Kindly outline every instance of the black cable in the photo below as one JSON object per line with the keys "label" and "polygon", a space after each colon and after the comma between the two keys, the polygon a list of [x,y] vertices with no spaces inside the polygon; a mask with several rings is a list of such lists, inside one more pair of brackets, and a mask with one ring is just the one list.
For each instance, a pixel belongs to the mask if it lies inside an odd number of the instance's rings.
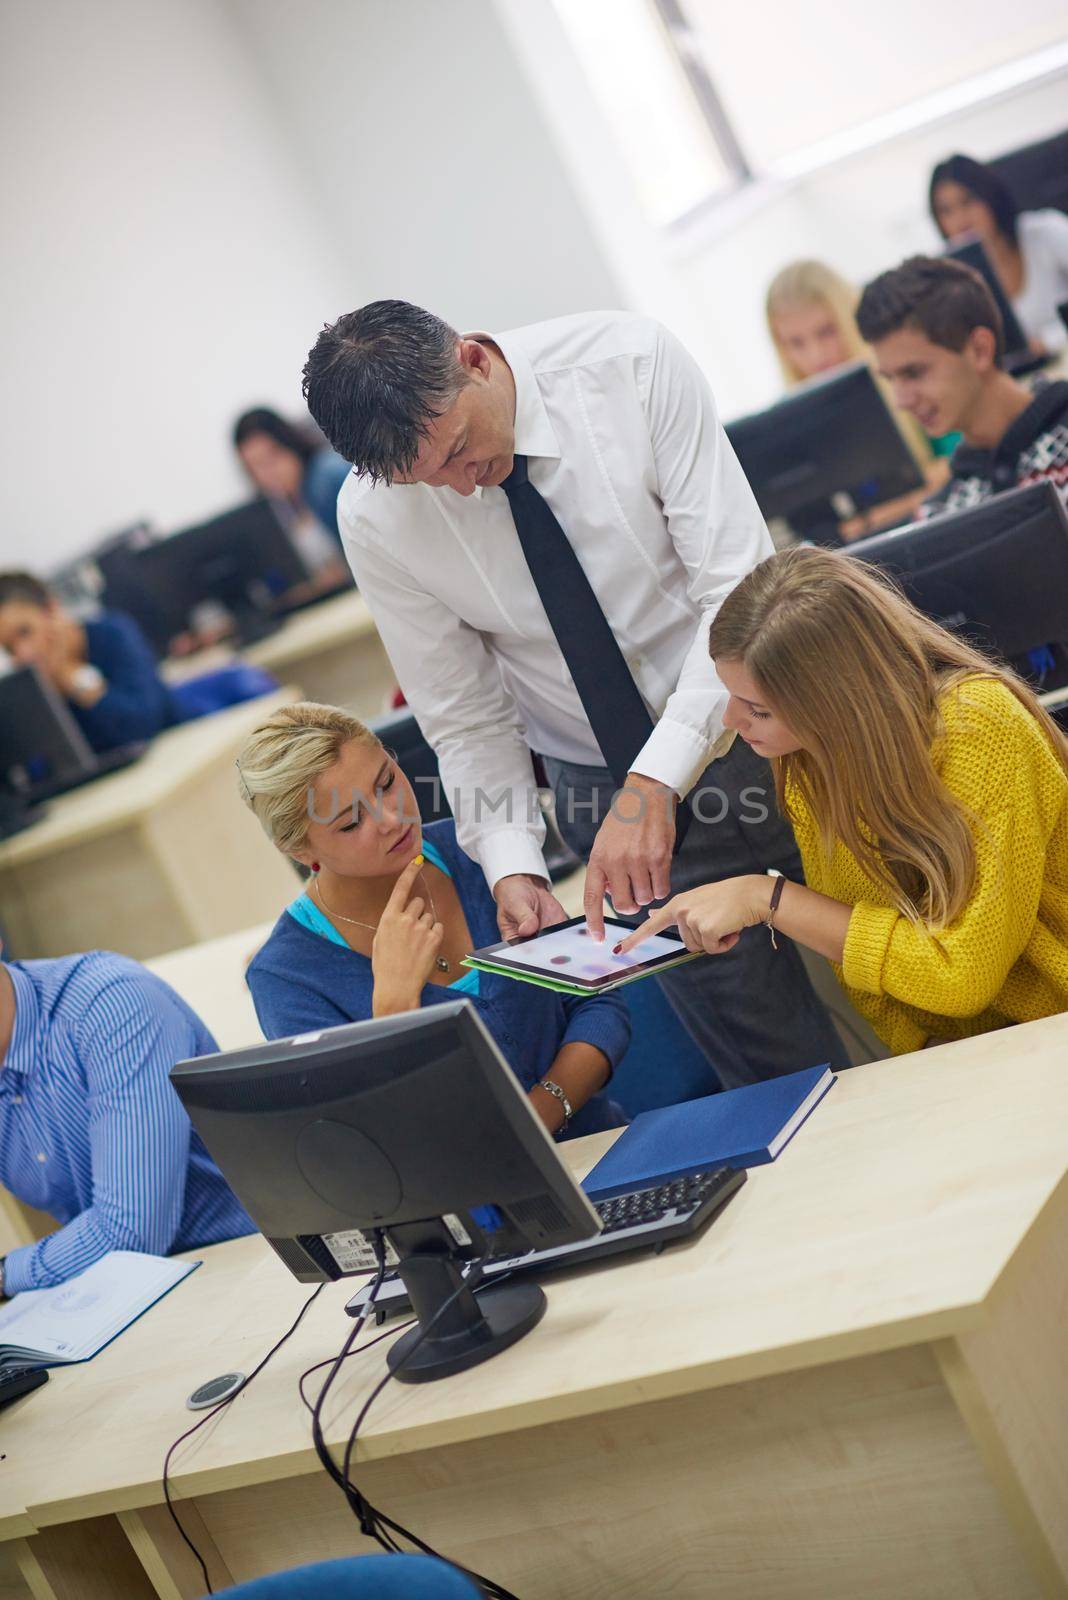
{"label": "black cable", "polygon": [[227,1407],[243,1392],[296,1330],[306,1313],[322,1291],[324,1284],[320,1284],[304,1303],[290,1327],[244,1379],[240,1385],[173,1442],[166,1454],[163,1467],[162,1486],[167,1509],[178,1532],[200,1566],[207,1594],[212,1596],[214,1592],[204,1559],[181,1523],[171,1497],[169,1485],[169,1472],[171,1459],[179,1446]]}
{"label": "black cable", "polygon": [[[394,1536],[398,1535],[424,1553],[444,1561],[479,1585],[489,1600],[518,1600],[517,1596],[496,1582],[444,1556],[405,1527],[370,1504],[351,1480],[350,1471],[358,1433],[372,1405],[396,1373],[388,1368],[361,1407],[348,1437],[340,1472],[319,1431],[323,1451],[316,1446],[321,1461],[333,1480],[340,1487],[359,1522],[362,1533],[376,1542],[386,1553],[404,1553]],[[404,1359],[409,1359],[431,1333],[434,1326],[466,1289],[479,1290],[483,1263],[476,1261],[471,1266],[462,1283],[437,1309],[426,1325],[420,1329]],[[313,1410],[313,1439],[320,1421],[322,1400],[342,1363],[352,1351],[354,1336],[350,1334],[334,1363]],[[377,1234],[374,1240],[379,1261],[379,1269],[360,1315],[357,1331],[371,1310],[380,1288],[385,1266],[384,1245]],[[365,1349],[386,1335],[378,1335]],[[389,1331],[399,1334],[404,1327]],[[502,1275],[501,1282],[511,1273]]]}
{"label": "black cable", "polygon": [[[359,1354],[387,1339],[391,1339],[416,1325],[416,1319],[411,1319],[397,1326],[391,1326],[365,1343],[349,1350],[347,1359]],[[302,1402],[309,1413],[313,1411],[313,1404],[308,1398],[305,1392],[305,1382],[317,1372],[332,1365],[336,1358],[331,1356],[311,1367],[301,1374],[298,1384],[298,1391]]]}

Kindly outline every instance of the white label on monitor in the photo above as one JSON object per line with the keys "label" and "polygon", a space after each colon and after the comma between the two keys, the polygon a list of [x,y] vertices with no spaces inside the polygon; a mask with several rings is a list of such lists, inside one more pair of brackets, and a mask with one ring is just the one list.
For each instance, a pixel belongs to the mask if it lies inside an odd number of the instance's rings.
{"label": "white label on monitor", "polygon": [[306,1033],[293,1037],[290,1042],[295,1045],[317,1042],[322,1036],[321,1031],[315,1031]]}
{"label": "white label on monitor", "polygon": [[[378,1265],[372,1240],[361,1230],[349,1230],[323,1236],[323,1241],[342,1273],[352,1273],[364,1271],[375,1271]],[[396,1267],[398,1260],[396,1252],[387,1239],[385,1251],[387,1267]]]}
{"label": "white label on monitor", "polygon": [[445,1214],[442,1220],[457,1244],[461,1246],[469,1246],[472,1242],[469,1234],[455,1214]]}

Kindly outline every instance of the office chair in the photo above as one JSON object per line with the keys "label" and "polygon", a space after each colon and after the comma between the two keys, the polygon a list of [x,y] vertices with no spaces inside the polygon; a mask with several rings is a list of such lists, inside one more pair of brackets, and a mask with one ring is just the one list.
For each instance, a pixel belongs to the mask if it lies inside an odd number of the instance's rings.
{"label": "office chair", "polygon": [[420,1555],[390,1554],[351,1557],[304,1566],[257,1579],[220,1592],[220,1600],[480,1600],[481,1591],[468,1577],[440,1560]]}

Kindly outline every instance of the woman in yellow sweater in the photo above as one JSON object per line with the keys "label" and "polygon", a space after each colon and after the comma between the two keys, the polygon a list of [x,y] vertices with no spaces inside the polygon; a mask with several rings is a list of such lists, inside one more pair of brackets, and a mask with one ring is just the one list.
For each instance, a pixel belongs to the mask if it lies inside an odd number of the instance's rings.
{"label": "woman in yellow sweater", "polygon": [[781,552],[756,567],[727,598],[710,628],[710,651],[730,698],[725,723],[773,763],[778,799],[796,829],[808,886],[758,875],[729,879],[678,895],[623,943],[627,949],[673,921],[691,949],[720,953],[761,922],[829,958],[848,995],[895,1054],[1068,1010],[1068,741],[1022,681],[919,613],[874,569],[832,552],[801,548]]}

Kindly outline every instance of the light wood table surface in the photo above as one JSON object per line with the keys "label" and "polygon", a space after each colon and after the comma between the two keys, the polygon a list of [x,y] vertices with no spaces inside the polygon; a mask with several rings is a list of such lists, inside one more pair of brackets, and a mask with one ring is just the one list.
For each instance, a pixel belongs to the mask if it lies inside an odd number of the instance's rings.
{"label": "light wood table surface", "polygon": [[241,659],[275,674],[280,679],[299,682],[306,699],[342,706],[368,721],[386,711],[397,680],[365,600],[356,591],[349,591],[291,616],[277,633],[240,651]]}
{"label": "light wood table surface", "polygon": [[44,818],[0,845],[0,917],[13,953],[22,958],[58,956],[101,946],[141,959],[232,931],[274,915],[300,883],[294,869],[269,842],[238,796],[234,759],[248,733],[274,708],[297,697],[297,689],[288,688],[175,728],[159,736],[137,763],[49,802]]}
{"label": "light wood table surface", "polygon": [[[389,1386],[370,1413],[356,1458],[359,1484],[373,1501],[444,1552],[496,1578],[526,1600],[609,1600],[670,1595],[681,1600],[913,1600],[1025,1600],[1068,1593],[1068,1177],[1068,1015],[846,1072],[777,1163],[759,1170],[700,1239],[672,1250],[551,1280],[547,1317],[525,1340],[481,1367],[428,1387]],[[205,1265],[90,1364],[62,1372],[3,1416],[0,1484],[1,1600],[146,1600],[200,1595],[198,1573],[160,1508],[163,1452],[191,1420],[182,1403],[193,1386],[228,1369],[248,1371],[284,1330],[308,1295],[255,1237],[201,1252]],[[238,1402],[179,1452],[173,1472],[181,1508],[219,1586],[294,1564],[368,1549],[343,1501],[317,1464],[296,1390],[299,1373],[341,1346],[352,1280],[325,1288],[293,1337]],[[340,1447],[362,1398],[384,1370],[383,1344],[352,1358],[329,1408],[328,1437]],[[614,1137],[606,1134],[562,1148],[582,1171]]]}

